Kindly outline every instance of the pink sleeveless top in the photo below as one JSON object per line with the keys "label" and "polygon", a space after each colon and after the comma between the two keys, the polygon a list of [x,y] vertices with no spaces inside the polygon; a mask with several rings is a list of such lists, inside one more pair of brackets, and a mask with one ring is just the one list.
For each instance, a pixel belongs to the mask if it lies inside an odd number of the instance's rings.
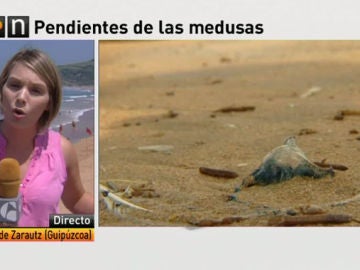
{"label": "pink sleeveless top", "polygon": [[[18,224],[19,227],[49,227],[49,215],[58,213],[59,209],[59,205],[67,176],[65,161],[61,145],[61,135],[55,131],[49,130],[41,134],[38,134],[35,138],[35,146],[33,151],[33,155],[31,159],[25,176],[20,186],[20,193],[22,197],[22,212]],[[6,158],[6,139],[0,133],[0,159]]]}

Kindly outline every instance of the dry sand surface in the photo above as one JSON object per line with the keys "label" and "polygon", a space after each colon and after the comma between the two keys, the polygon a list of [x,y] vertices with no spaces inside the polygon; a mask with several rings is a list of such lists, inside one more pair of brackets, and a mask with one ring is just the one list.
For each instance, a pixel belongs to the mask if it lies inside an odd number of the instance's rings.
{"label": "dry sand surface", "polygon": [[[251,217],[243,219],[230,219],[228,226],[267,226],[269,219],[289,208],[288,214],[303,215],[299,208],[314,204],[328,214],[339,214],[352,215],[353,221],[341,224],[318,224],[322,226],[358,226],[360,217],[359,200],[335,206],[329,204],[353,197],[360,193],[360,115],[345,115],[344,120],[333,120],[340,110],[360,111],[360,41],[119,41],[100,42],[99,143],[99,182],[105,184],[112,180],[121,190],[132,189],[132,196],[126,200],[151,210],[147,212],[130,208],[121,210],[122,216],[115,216],[100,205],[100,226],[187,226],[207,219],[213,225],[227,217]],[[273,148],[280,145],[289,135],[295,135],[299,146],[311,160],[340,164],[349,168],[345,171],[336,171],[335,177],[318,179],[297,177],[285,182],[264,186],[255,186],[243,189],[238,195],[239,202],[226,200],[234,188],[260,164],[264,156]],[[199,166],[235,171],[240,176],[234,179],[218,178],[199,173]],[[254,106],[253,111],[222,113],[213,111],[230,106]],[[174,147],[167,152],[140,151],[139,146],[168,145]]]}

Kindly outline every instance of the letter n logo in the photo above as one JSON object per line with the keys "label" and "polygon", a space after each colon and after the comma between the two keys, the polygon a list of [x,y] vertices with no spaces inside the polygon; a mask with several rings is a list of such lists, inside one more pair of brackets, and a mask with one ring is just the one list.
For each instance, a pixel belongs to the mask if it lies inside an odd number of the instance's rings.
{"label": "letter n logo", "polygon": [[29,36],[29,16],[8,16],[7,18],[7,22],[8,38],[28,38]]}

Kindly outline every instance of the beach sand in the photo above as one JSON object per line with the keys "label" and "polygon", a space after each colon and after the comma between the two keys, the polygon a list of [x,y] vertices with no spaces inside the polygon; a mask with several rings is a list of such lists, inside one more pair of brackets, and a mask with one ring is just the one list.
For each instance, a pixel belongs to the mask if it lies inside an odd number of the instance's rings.
{"label": "beach sand", "polygon": [[[100,90],[99,95],[99,162],[99,183],[114,182],[120,189],[131,188],[138,192],[126,200],[151,210],[147,212],[134,209],[124,209],[121,216],[116,216],[101,207],[99,220],[100,226],[189,226],[205,220],[217,221],[236,216],[252,216],[229,224],[227,226],[267,226],[269,221],[279,210],[290,209],[292,214],[302,215],[300,209],[312,204],[329,214],[344,214],[360,220],[359,200],[336,206],[328,205],[360,194],[360,115],[345,116],[343,120],[333,120],[340,110],[360,111],[360,41],[137,41],[131,42],[107,41],[100,42],[99,53]],[[228,197],[242,180],[258,167],[265,155],[291,135],[295,135],[299,146],[311,160],[345,165],[349,170],[337,171],[333,178],[314,179],[297,177],[282,183],[265,186],[255,186],[243,189],[237,197],[243,202],[227,201]],[[201,174],[198,167],[208,167],[234,171],[240,176],[234,179],[217,178]],[[154,152],[140,151],[138,147],[150,145],[170,145],[174,148],[168,152]],[[253,106],[254,110],[242,112],[222,113],[214,111],[229,106]],[[348,223],[324,226],[359,226],[358,222],[353,220]]]}

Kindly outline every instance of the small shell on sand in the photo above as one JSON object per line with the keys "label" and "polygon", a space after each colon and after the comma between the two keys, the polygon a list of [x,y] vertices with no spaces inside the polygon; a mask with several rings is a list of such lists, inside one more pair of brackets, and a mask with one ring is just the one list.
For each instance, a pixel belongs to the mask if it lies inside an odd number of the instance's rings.
{"label": "small shell on sand", "polygon": [[171,152],[174,148],[174,146],[170,145],[150,145],[148,146],[142,146],[138,147],[138,150],[142,151],[155,152],[171,153]]}

